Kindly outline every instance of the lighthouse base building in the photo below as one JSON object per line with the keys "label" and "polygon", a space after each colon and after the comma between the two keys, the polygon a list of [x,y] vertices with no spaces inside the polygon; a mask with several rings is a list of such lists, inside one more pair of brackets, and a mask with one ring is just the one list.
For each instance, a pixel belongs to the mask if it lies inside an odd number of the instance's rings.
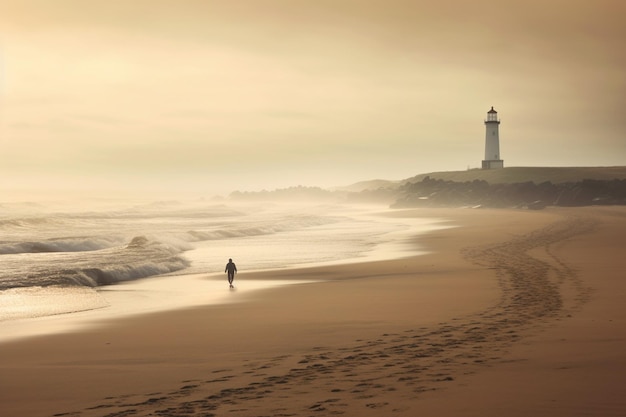
{"label": "lighthouse base building", "polygon": [[502,160],[483,160],[482,163],[482,169],[494,169],[503,168],[504,166],[504,161]]}
{"label": "lighthouse base building", "polygon": [[499,139],[499,127],[500,121],[498,120],[497,113],[492,106],[490,111],[488,111],[486,120],[485,121],[486,130],[485,149],[485,158],[482,162],[482,169],[496,169],[504,167],[504,161],[500,158]]}

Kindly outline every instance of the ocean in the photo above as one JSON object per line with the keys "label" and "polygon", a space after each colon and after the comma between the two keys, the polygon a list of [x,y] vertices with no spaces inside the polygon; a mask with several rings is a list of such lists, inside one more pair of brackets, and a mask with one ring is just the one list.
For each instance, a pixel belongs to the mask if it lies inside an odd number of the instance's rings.
{"label": "ocean", "polygon": [[[399,257],[416,254],[415,246],[407,243],[409,237],[421,232],[448,227],[442,219],[401,218],[380,216],[384,208],[368,206],[260,203],[238,204],[197,200],[192,202],[168,201],[137,203],[100,202],[89,207],[64,203],[4,203],[0,207],[0,332],[20,327],[29,320],[96,310],[114,317],[122,311],[132,313],[216,302],[227,296],[228,287],[225,283],[224,267],[230,257],[236,262],[239,273],[235,283],[249,290],[288,283],[245,283],[245,272]],[[203,284],[202,297],[198,295],[198,283]]]}

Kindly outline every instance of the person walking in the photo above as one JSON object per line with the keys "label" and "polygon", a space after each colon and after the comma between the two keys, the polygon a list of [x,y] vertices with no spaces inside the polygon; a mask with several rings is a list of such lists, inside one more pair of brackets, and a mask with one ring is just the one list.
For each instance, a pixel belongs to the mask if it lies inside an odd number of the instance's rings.
{"label": "person walking", "polygon": [[235,264],[232,260],[233,259],[229,259],[228,263],[226,265],[225,269],[225,273],[228,273],[228,280],[230,287],[230,288],[234,288],[233,284],[234,278],[235,273],[237,272],[237,268]]}

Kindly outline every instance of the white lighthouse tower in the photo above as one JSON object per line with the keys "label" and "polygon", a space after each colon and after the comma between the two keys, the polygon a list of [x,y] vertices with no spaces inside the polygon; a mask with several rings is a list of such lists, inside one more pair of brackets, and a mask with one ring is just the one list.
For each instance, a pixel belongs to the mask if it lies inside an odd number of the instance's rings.
{"label": "white lighthouse tower", "polygon": [[497,113],[492,106],[490,110],[487,113],[487,118],[484,123],[486,127],[485,152],[485,157],[482,163],[482,169],[492,169],[503,168],[503,161],[500,156],[499,143],[499,126],[500,122],[497,117]]}

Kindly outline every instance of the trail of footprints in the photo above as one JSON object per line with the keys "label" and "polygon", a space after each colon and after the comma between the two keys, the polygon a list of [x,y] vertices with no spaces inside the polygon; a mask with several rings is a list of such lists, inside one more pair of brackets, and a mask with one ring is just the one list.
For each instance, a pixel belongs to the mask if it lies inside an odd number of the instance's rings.
{"label": "trail of footprints", "polygon": [[[551,244],[590,230],[595,226],[591,220],[570,218],[557,222],[541,230],[492,247],[467,249],[464,254],[467,258],[496,272],[502,289],[502,298],[498,304],[475,316],[456,319],[433,328],[410,329],[398,334],[384,334],[374,340],[357,340],[353,345],[333,350],[315,346],[312,353],[300,356],[279,356],[265,362],[248,362],[239,369],[216,369],[207,380],[183,381],[180,387],[170,392],[112,398],[84,412],[109,417],[140,416],[252,416],[257,417],[341,415],[349,412],[349,407],[384,411],[388,416],[406,411],[386,399],[390,397],[412,399],[427,391],[439,389],[502,358],[509,347],[536,326],[566,313],[559,289],[565,282],[579,291],[578,303],[570,308],[579,307],[585,298],[585,290],[573,271],[553,255],[549,248]],[[528,251],[543,247],[552,258],[550,262],[539,261],[529,256]],[[82,412],[58,414],[54,416],[82,416]],[[268,399],[276,407],[267,408]],[[285,365],[294,365],[286,372]]]}

